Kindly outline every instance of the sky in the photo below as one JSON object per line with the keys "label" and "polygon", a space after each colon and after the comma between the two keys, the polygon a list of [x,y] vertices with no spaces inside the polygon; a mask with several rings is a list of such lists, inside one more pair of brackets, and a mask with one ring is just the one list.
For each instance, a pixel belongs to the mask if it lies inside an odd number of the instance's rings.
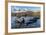
{"label": "sky", "polygon": [[40,7],[36,7],[26,6],[11,6],[11,11],[14,12],[17,10],[20,10],[18,9],[23,10],[23,9],[26,10],[30,10],[35,12],[36,11],[40,11]]}

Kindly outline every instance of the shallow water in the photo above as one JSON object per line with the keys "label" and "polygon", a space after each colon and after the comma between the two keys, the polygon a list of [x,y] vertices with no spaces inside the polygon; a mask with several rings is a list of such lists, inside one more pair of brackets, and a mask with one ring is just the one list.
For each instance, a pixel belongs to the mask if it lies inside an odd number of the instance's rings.
{"label": "shallow water", "polygon": [[[40,27],[40,19],[38,19],[35,23],[31,23],[27,25],[28,20],[33,19],[33,17],[20,17],[25,19],[25,22],[22,26],[21,24],[21,28],[36,28]],[[16,28],[16,19],[19,19],[17,17],[13,17],[12,15],[11,20],[11,28],[14,28],[12,29]]]}

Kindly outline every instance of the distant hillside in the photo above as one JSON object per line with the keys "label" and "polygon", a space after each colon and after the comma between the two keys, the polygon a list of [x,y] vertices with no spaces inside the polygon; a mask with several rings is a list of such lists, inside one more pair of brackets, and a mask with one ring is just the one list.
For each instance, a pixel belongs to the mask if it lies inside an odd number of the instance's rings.
{"label": "distant hillside", "polygon": [[23,12],[17,13],[12,13],[11,12],[12,16],[40,16],[40,12],[36,12],[28,11],[27,12]]}

